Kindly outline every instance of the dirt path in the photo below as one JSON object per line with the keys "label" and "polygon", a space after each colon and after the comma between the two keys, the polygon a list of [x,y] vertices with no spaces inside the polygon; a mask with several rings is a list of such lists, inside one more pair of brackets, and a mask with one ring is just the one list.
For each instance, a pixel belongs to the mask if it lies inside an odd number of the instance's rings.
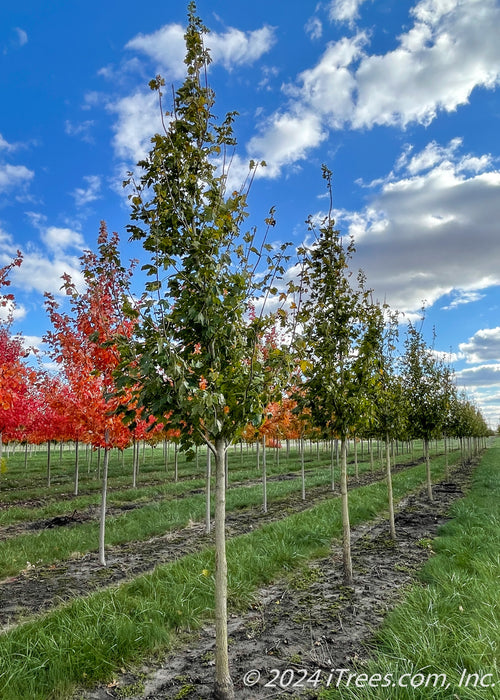
{"label": "dirt path", "polygon": [[[230,619],[230,662],[237,700],[256,700],[283,697],[316,697],[315,680],[327,683],[332,669],[351,669],[354,661],[360,663],[369,656],[368,645],[374,630],[401,597],[404,587],[414,580],[415,574],[432,552],[430,540],[444,521],[450,504],[465,493],[473,469],[470,462],[456,470],[449,480],[434,486],[434,503],[428,503],[425,490],[406,499],[397,510],[396,523],[399,540],[395,545],[390,541],[387,521],[364,524],[353,531],[353,555],[355,584],[352,589],[342,586],[340,547],[333,547],[333,557],[313,562],[309,567],[260,592],[257,601],[247,615]],[[187,698],[202,700],[212,697],[214,633],[208,626],[180,652],[165,659],[161,667],[145,666],[136,673],[125,674],[113,684],[74,696],[80,700],[107,700],[111,697],[156,700]],[[250,687],[245,686],[245,675],[252,671],[249,680],[255,681],[260,673],[260,680]]]}
{"label": "dirt path", "polygon": [[[0,581],[0,631],[10,628],[27,617],[47,610],[62,602],[132,578],[142,573],[153,570],[155,566],[172,561],[182,556],[213,545],[212,535],[205,535],[205,523],[193,523],[188,527],[140,542],[132,542],[106,548],[107,567],[103,568],[99,563],[97,554],[93,552],[47,566],[29,566],[19,574]],[[304,502],[299,491],[282,501],[268,504],[268,511],[265,515],[260,506],[229,512],[226,521],[228,538],[249,532],[265,524],[282,518],[284,513],[289,514],[310,508],[333,495],[327,486],[307,490],[307,498]],[[75,512],[72,516],[61,516],[29,524],[31,530],[72,525],[91,519],[87,513]],[[352,481],[352,487],[366,485],[382,478],[382,471],[361,475],[358,481]],[[398,464],[392,471],[396,473],[415,464]]]}

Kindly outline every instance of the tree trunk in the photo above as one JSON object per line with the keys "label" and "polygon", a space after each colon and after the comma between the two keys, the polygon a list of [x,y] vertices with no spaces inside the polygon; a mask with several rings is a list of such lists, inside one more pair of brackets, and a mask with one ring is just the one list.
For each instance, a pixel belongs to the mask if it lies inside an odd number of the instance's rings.
{"label": "tree trunk", "polygon": [[358,458],[358,454],[357,439],[358,438],[354,437],[354,453],[355,471],[355,475],[356,481],[359,481],[359,477]]}
{"label": "tree trunk", "polygon": [[267,474],[266,451],[266,437],[264,434],[262,440],[263,441],[262,446],[263,447],[262,454],[262,472],[263,494],[263,512],[267,514]]}
{"label": "tree trunk", "polygon": [[445,434],[444,439],[445,460],[445,478],[448,479],[449,475],[449,458],[448,453],[449,453],[447,436]]}
{"label": "tree trunk", "polygon": [[176,441],[174,444],[174,481],[177,482],[178,480],[178,444]]}
{"label": "tree trunk", "polygon": [[341,494],[342,514],[343,536],[343,583],[347,586],[352,586],[353,580],[351,553],[349,510],[347,482],[347,440],[342,436],[341,443],[341,467],[340,480]]}
{"label": "tree trunk", "polygon": [[229,468],[228,453],[229,443],[226,443],[225,448],[225,467],[224,471],[225,477],[225,484],[226,492],[229,488]]}
{"label": "tree trunk", "polygon": [[106,512],[107,490],[109,455],[109,449],[108,445],[109,437],[109,430],[105,430],[105,443],[106,443],[104,455],[102,483],[100,519],[99,542],[99,562],[102,566],[106,566],[105,551],[105,528]]}
{"label": "tree trunk", "polygon": [[330,456],[331,466],[331,490],[334,491],[335,489],[334,465],[335,459],[335,442],[333,438],[331,440],[330,448],[331,452]]}
{"label": "tree trunk", "polygon": [[135,489],[137,485],[138,457],[138,445],[134,437],[133,442],[133,480],[132,487]]}
{"label": "tree trunk", "polygon": [[392,484],[390,449],[389,435],[386,435],[386,474],[388,495],[389,513],[390,536],[392,540],[396,540],[395,520],[394,513],[393,493]]}
{"label": "tree trunk", "polygon": [[206,534],[209,534],[211,530],[211,451],[207,446],[206,471],[206,525],[205,530]]}
{"label": "tree trunk", "polygon": [[305,483],[305,477],[304,454],[304,440],[302,437],[300,440],[300,447],[301,469],[302,492],[302,500],[304,501],[306,500]]}
{"label": "tree trunk", "polygon": [[220,436],[215,442],[216,482],[215,531],[215,629],[216,635],[215,646],[215,676],[214,699],[219,700],[234,700],[234,690],[229,671],[227,621],[227,569],[225,531],[225,510],[226,506],[225,483],[225,440]]}
{"label": "tree trunk", "polygon": [[50,488],[51,484],[51,443],[50,439],[47,443],[47,487]]}
{"label": "tree trunk", "polygon": [[75,460],[74,483],[74,495],[78,497],[79,485],[79,443],[78,438],[75,442]]}
{"label": "tree trunk", "polygon": [[430,463],[429,450],[429,440],[425,438],[424,443],[424,448],[426,468],[426,473],[427,491],[429,500],[433,502],[433,497],[431,475]]}

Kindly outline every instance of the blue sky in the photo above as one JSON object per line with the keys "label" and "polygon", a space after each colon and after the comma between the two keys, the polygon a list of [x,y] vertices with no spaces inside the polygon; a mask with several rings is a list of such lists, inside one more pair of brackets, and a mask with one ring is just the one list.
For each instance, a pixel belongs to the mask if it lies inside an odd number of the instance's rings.
{"label": "blue sky", "polygon": [[[424,300],[428,308],[424,330],[430,340],[435,325],[437,350],[450,354],[460,383],[495,428],[500,420],[500,87],[500,3],[496,0],[340,0],[245,3],[199,0],[197,10],[212,33],[207,40],[214,60],[208,76],[217,96],[216,112],[239,111],[236,127],[238,146],[231,173],[235,185],[242,181],[250,158],[266,159],[267,165],[254,184],[249,203],[254,221],[262,221],[271,206],[276,206],[275,238],[302,243],[306,235],[305,218],[326,211],[321,165],[325,162],[334,174],[334,199],[337,223],[342,232],[355,234],[357,245],[355,264],[363,269],[377,296],[414,319]],[[13,276],[13,290],[17,299],[16,328],[37,345],[49,325],[43,307],[43,291],[58,293],[64,271],[78,280],[80,251],[94,246],[101,218],[122,236],[125,257],[138,257],[140,251],[127,242],[128,206],[120,182],[148,148],[149,139],[159,128],[158,107],[146,83],[158,73],[177,86],[182,81],[186,3],[176,0],[144,3],[86,0],[29,0],[0,6],[0,264],[8,262],[18,247],[24,252],[24,264]]]}

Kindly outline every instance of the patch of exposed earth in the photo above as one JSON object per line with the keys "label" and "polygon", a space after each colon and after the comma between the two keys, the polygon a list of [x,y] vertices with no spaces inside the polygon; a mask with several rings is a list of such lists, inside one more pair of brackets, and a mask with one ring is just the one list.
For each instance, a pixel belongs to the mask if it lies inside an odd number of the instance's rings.
{"label": "patch of exposed earth", "polygon": [[[157,565],[170,562],[185,555],[213,545],[213,536],[205,534],[205,523],[190,523],[189,526],[146,541],[136,541],[106,548],[106,568],[100,565],[96,551],[82,555],[76,552],[72,559],[45,566],[30,562],[23,571],[0,582],[0,631],[7,629],[30,616],[47,610],[69,599],[91,593],[110,585],[119,583],[151,570]],[[261,507],[246,508],[228,513],[226,519],[226,530],[228,538],[244,534],[265,524],[282,518],[287,515],[310,508],[327,498],[337,497],[328,488],[322,486],[307,490],[307,500],[303,500],[300,492],[288,496],[283,500],[268,503],[268,513],[263,513]],[[93,508],[67,515],[20,525],[16,534],[56,527],[78,526],[78,523],[98,518],[98,508]],[[352,486],[362,486],[380,479],[383,475],[380,471],[373,474],[362,474],[357,481],[352,479]],[[110,509],[108,515],[116,515],[132,508],[131,504],[121,509]],[[410,467],[416,463],[395,465],[393,474]],[[297,478],[297,474],[282,474],[280,479]]]}
{"label": "patch of exposed earth", "polygon": [[[415,580],[417,572],[432,553],[431,541],[440,525],[446,521],[450,504],[464,495],[470,481],[473,465],[466,463],[453,472],[450,479],[433,486],[434,501],[429,503],[425,489],[410,496],[400,503],[396,513],[397,543],[391,542],[387,520],[380,520],[355,528],[352,533],[352,549],[355,583],[351,589],[342,584],[341,548],[334,544],[331,557],[315,561],[286,579],[260,591],[252,608],[243,616],[231,616],[229,624],[229,641],[230,666],[237,700],[256,700],[280,697],[317,697],[318,688],[309,679],[327,682],[331,669],[351,668],[369,658],[370,640],[386,614],[402,597],[407,586]],[[214,629],[207,626],[182,649],[164,658],[162,663],[147,665],[118,677],[113,683],[87,691],[80,691],[74,696],[80,700],[106,700],[110,698],[127,697],[133,700],[161,700],[187,698],[202,700],[212,697],[214,670]],[[250,687],[245,686],[245,674],[253,670],[260,674],[260,680]]]}

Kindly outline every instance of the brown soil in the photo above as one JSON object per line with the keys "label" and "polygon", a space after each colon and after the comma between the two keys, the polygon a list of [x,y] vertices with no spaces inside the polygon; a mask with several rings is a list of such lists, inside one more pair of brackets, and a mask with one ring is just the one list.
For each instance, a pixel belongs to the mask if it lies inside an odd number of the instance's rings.
{"label": "brown soil", "polygon": [[[428,502],[425,490],[404,500],[399,506],[396,518],[398,542],[390,541],[388,523],[384,520],[364,524],[352,531],[355,584],[351,589],[342,586],[341,549],[334,544],[331,557],[313,562],[307,567],[270,587],[260,591],[252,608],[244,616],[232,616],[229,625],[231,669],[237,700],[255,700],[282,697],[317,697],[317,691],[308,679],[327,681],[331,669],[351,668],[368,658],[374,631],[402,596],[406,587],[415,580],[417,571],[432,553],[430,539],[436,535],[437,528],[447,519],[446,514],[451,503],[462,496],[470,480],[473,465],[466,463],[451,475],[451,480],[434,485],[434,502]],[[195,638],[191,638],[184,647],[157,664],[124,674],[114,683],[74,696],[88,700],[106,700],[110,697],[157,700],[188,698],[203,700],[212,696],[214,669],[214,630],[208,626]],[[245,687],[244,676],[252,669],[260,673],[260,681],[250,687]]]}

